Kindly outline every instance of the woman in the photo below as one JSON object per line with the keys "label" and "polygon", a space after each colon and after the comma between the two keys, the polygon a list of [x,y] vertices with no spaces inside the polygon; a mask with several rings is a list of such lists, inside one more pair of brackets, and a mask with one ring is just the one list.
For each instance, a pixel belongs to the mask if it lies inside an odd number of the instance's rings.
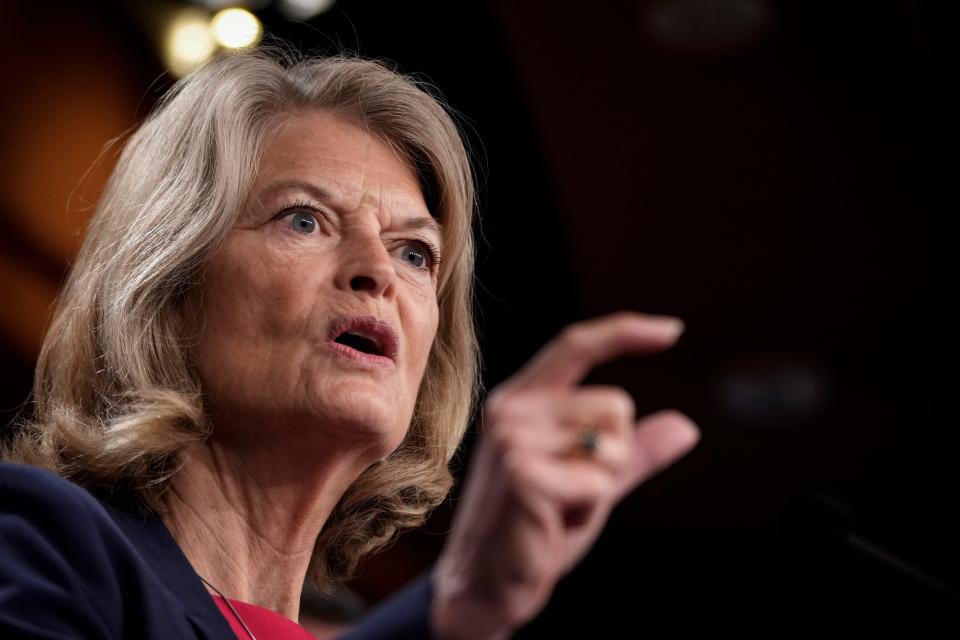
{"label": "woman", "polygon": [[[0,563],[0,631],[26,637],[221,637],[296,633],[299,594],[306,578],[328,587],[351,573],[360,558],[384,546],[402,529],[419,525],[451,488],[448,466],[467,425],[477,393],[477,354],[471,319],[473,175],[457,129],[440,103],[416,83],[370,61],[334,58],[286,62],[260,52],[221,57],[175,87],[127,144],[98,206],[58,306],[39,360],[34,390],[35,414],[4,457],[53,470],[1,464],[3,559]],[[682,331],[678,320],[624,313],[570,327],[484,403],[484,436],[472,462],[469,483],[445,549],[433,571],[354,631],[357,637],[504,638],[542,609],[555,583],[589,548],[616,502],[645,478],[686,453],[698,439],[697,427],[677,412],[664,412],[635,423],[633,403],[623,389],[577,386],[592,365],[618,355],[666,349]]]}

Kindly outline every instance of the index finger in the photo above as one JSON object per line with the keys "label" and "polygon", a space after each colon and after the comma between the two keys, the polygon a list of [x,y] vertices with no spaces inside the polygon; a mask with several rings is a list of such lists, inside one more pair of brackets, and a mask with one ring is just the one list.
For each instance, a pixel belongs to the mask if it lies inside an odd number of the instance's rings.
{"label": "index finger", "polygon": [[580,382],[592,368],[621,355],[652,353],[662,351],[673,345],[684,329],[683,322],[678,318],[670,316],[657,316],[633,312],[620,312],[570,325],[555,338],[548,343],[521,369],[509,380],[508,385],[515,388],[572,386]]}

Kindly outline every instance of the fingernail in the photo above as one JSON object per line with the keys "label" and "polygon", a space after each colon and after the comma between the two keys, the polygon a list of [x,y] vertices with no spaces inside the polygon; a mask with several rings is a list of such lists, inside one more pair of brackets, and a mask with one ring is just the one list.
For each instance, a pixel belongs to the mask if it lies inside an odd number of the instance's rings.
{"label": "fingernail", "polygon": [[663,320],[664,326],[668,328],[672,332],[678,335],[682,333],[685,329],[685,323],[681,318],[672,316],[663,316]]}

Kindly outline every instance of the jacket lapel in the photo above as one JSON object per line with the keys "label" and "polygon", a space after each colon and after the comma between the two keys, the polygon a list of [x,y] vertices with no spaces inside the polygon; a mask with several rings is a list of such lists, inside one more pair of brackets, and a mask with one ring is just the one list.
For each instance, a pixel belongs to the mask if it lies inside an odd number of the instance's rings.
{"label": "jacket lapel", "polygon": [[144,562],[155,576],[168,603],[171,615],[181,614],[187,619],[199,638],[206,640],[236,640],[236,636],[170,532],[159,517],[154,513],[140,514],[128,509],[121,509],[100,498],[111,517],[139,552]]}

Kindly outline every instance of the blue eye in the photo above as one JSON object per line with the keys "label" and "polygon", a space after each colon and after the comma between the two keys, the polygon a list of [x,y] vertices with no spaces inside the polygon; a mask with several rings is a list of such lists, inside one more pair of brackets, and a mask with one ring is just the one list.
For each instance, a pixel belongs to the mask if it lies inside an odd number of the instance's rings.
{"label": "blue eye", "polygon": [[427,272],[431,272],[438,267],[440,260],[439,251],[432,245],[425,241],[418,240],[416,241],[409,241],[401,247],[401,258],[415,269]]}
{"label": "blue eye", "polygon": [[300,211],[289,214],[291,229],[299,233],[308,234],[312,234],[317,227],[317,220],[313,215],[305,212]]}
{"label": "blue eye", "polygon": [[420,269],[425,268],[429,268],[428,259],[428,253],[418,248],[418,245],[413,242],[403,246],[403,259],[416,268]]}

